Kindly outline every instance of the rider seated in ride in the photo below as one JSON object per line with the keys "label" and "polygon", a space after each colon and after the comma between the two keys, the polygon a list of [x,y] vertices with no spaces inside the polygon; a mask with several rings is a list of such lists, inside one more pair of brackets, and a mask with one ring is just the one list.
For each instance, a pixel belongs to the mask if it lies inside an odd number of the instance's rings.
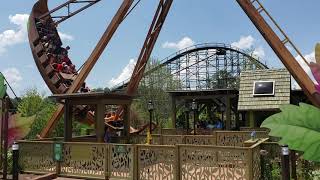
{"label": "rider seated in ride", "polygon": [[68,66],[72,65],[72,63],[68,56],[66,55],[60,54],[62,55],[57,56],[61,59],[61,61],[66,63]]}
{"label": "rider seated in ride", "polygon": [[65,48],[64,48],[60,46],[56,48],[54,52],[55,54],[60,55],[68,55],[68,50],[71,48],[68,46]]}
{"label": "rider seated in ride", "polygon": [[106,117],[105,120],[106,123],[109,123],[113,126],[118,127],[122,127],[123,125],[123,121],[120,120],[118,116],[117,116],[115,112],[112,112],[110,117]]}
{"label": "rider seated in ride", "polygon": [[70,67],[72,73],[76,75],[78,74],[76,68],[74,64],[71,64]]}
{"label": "rider seated in ride", "polygon": [[90,92],[90,89],[87,87],[85,82],[84,82],[81,87],[80,90],[81,94],[82,93]]}
{"label": "rider seated in ride", "polygon": [[53,63],[52,66],[54,67],[55,71],[59,72],[63,72],[62,71],[64,67],[65,63]]}
{"label": "rider seated in ride", "polygon": [[70,66],[68,66],[65,62],[61,62],[63,63],[63,67],[62,72],[68,74],[72,74],[72,72]]}

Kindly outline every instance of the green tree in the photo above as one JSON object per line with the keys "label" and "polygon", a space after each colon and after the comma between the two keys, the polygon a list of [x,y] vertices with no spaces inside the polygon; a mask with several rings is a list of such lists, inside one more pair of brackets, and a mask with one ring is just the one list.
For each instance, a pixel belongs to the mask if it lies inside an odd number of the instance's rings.
{"label": "green tree", "polygon": [[[150,99],[153,101],[154,107],[154,114],[153,118],[155,122],[159,123],[162,127],[166,127],[170,126],[168,122],[170,120],[169,116],[171,111],[170,110],[170,106],[169,95],[166,91],[174,89],[179,86],[178,81],[174,79],[174,75],[171,75],[170,71],[164,66],[159,68],[160,62],[156,60],[151,60],[148,64],[145,70],[146,74],[139,84],[138,93],[138,97],[133,103],[132,108],[137,114],[142,121],[139,123],[147,123],[149,120],[149,115],[147,105]],[[153,68],[158,67],[157,70]]]}
{"label": "green tree", "polygon": [[239,78],[238,76],[234,76],[231,72],[229,72],[226,70],[220,70],[213,75],[212,76],[210,80],[210,87],[215,89],[224,88],[238,88],[239,86]]}
{"label": "green tree", "polygon": [[105,90],[101,87],[97,87],[99,88],[94,88],[90,91],[93,92],[103,92]]}
{"label": "green tree", "polygon": [[20,102],[18,106],[18,112],[20,112],[22,117],[28,117],[34,115],[42,109],[43,105],[43,99],[44,97],[40,95],[40,93],[36,90],[38,89],[30,89],[26,91],[25,95],[23,95]]}
{"label": "green tree", "polygon": [[[57,105],[53,102],[47,99],[43,99],[42,102],[42,108],[41,110],[37,112],[35,119],[32,125],[31,124],[31,129],[27,137],[29,139],[35,139],[38,133],[39,134],[45,127],[49,119],[55,111],[57,107]],[[60,119],[52,134],[51,135],[52,137],[63,136],[63,121]]]}

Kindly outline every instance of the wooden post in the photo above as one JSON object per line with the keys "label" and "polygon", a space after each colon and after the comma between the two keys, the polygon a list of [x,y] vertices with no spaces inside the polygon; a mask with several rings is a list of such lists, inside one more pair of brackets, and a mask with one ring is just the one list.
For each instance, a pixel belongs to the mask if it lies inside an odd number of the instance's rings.
{"label": "wooden post", "polygon": [[173,94],[172,96],[171,94],[171,115],[173,128],[176,129],[176,99]]}
{"label": "wooden post", "polygon": [[72,106],[69,100],[66,99],[65,101],[64,116],[64,141],[66,142],[70,142],[72,139]]}
{"label": "wooden post", "polygon": [[3,146],[3,151],[4,155],[3,162],[3,179],[7,179],[8,161],[8,128],[9,110],[9,97],[6,97],[5,100],[5,105],[3,113],[4,113],[4,121],[3,126],[4,124],[3,131],[3,137],[4,141]]}
{"label": "wooden post", "polygon": [[253,150],[252,148],[248,148],[247,151],[248,155],[247,159],[248,158],[247,160],[248,164],[247,162],[248,177],[249,180],[253,180],[253,173],[254,175],[253,170],[254,172],[253,167]]}
{"label": "wooden post", "polygon": [[181,171],[180,166],[181,166],[180,161],[180,147],[179,145],[175,145],[176,149],[175,147],[175,154],[176,158],[175,159],[175,163],[174,163],[176,167],[175,176],[177,180],[183,179],[182,178],[181,174],[180,169]]}
{"label": "wooden post", "polygon": [[239,130],[240,128],[240,117],[238,116],[240,116],[238,111],[236,112],[235,113],[236,118],[235,116],[236,120],[235,118],[236,123],[235,126],[236,124],[236,129]]}
{"label": "wooden post", "polygon": [[229,130],[231,129],[231,100],[229,96],[226,98],[226,129]]}
{"label": "wooden post", "polygon": [[255,126],[254,113],[253,111],[249,111],[249,127],[254,128]]}
{"label": "wooden post", "polygon": [[3,126],[4,128],[3,124],[4,120],[3,122],[3,111],[4,113],[3,107],[4,109],[3,99],[0,99],[0,169],[4,168],[3,167],[3,139],[4,141],[3,136],[3,131],[4,133]]}
{"label": "wooden post", "polygon": [[14,144],[12,146],[12,160],[13,158],[12,162],[13,160],[12,167],[12,179],[14,180],[18,180],[19,178],[19,164],[18,166],[19,162],[18,164],[19,160],[19,146],[15,141]]}
{"label": "wooden post", "polygon": [[289,150],[287,145],[282,145],[281,148],[281,170],[282,180],[290,180],[290,167],[289,163],[290,165],[289,154]]}
{"label": "wooden post", "polygon": [[290,157],[291,161],[290,159],[291,163],[291,178],[295,180],[297,180],[296,164],[297,159],[296,155],[296,151],[292,150],[291,149]]}
{"label": "wooden post", "polygon": [[126,142],[128,142],[130,133],[130,105],[125,105],[124,108],[124,118],[123,116],[124,120],[124,135],[122,135],[126,137]]}
{"label": "wooden post", "polygon": [[139,172],[138,163],[138,155],[139,157],[138,146],[136,145],[132,145],[133,147],[133,178],[131,179],[139,179],[139,174],[138,170]]}
{"label": "wooden post", "polygon": [[105,125],[104,121],[105,113],[105,104],[98,103],[100,104],[97,104],[95,115],[96,127],[96,134],[97,142],[104,142],[104,137],[105,131],[104,133]]}

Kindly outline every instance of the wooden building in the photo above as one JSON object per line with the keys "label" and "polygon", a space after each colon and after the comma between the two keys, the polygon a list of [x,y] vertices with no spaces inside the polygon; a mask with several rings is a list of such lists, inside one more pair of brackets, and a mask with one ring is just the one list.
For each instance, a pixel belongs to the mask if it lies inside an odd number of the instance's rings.
{"label": "wooden building", "polygon": [[[240,77],[240,84],[238,106],[238,111],[246,113],[246,125],[253,127],[260,125],[264,119],[277,112],[279,112],[281,105],[291,104],[291,76],[289,72],[285,69],[264,69],[266,70],[245,71],[241,72]],[[272,82],[274,87],[273,88],[273,93],[269,94],[260,94],[258,95],[254,93],[255,89],[255,82]]]}

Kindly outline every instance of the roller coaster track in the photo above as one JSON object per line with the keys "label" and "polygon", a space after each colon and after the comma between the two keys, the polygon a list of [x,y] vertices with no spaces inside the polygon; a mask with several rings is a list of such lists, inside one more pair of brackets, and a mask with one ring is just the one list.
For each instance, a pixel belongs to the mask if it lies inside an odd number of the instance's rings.
{"label": "roller coaster track", "polygon": [[[203,44],[198,44],[184,48],[172,54],[161,60],[160,59],[159,65],[149,70],[143,74],[144,77],[154,72],[172,62],[187,54],[203,50],[214,49],[227,51],[227,50],[236,52],[245,56],[249,58],[253,64],[254,64],[259,68],[268,68],[265,64],[261,63],[260,59],[251,56],[242,50],[236,47],[222,43],[201,43]],[[129,78],[125,80],[124,81],[117,84],[111,88],[111,91],[115,92],[116,91],[123,90],[128,84],[130,82],[130,78]]]}
{"label": "roller coaster track", "polygon": [[[102,37],[89,57],[78,75],[74,79],[69,87],[65,86],[64,77],[54,72],[54,69],[48,65],[49,58],[45,52],[41,40],[41,36],[36,25],[37,21],[44,20],[54,26],[50,32],[56,36],[57,44],[63,45],[56,30],[55,25],[60,23],[90,6],[99,1],[83,1],[71,0],[50,11],[48,9],[47,0],[40,0],[34,5],[29,19],[28,28],[29,43],[37,66],[42,76],[49,88],[54,93],[73,93],[79,90],[84,81],[104,50],[114,33],[128,13],[129,9],[134,0],[123,0],[122,4],[113,18]],[[320,106],[320,99],[312,81],[285,45],[290,44],[297,54],[308,64],[298,49],[262,5],[259,0],[237,0],[238,3],[280,59],[299,84],[314,105]],[[142,77],[147,63],[166,18],[173,0],[159,0],[159,4],[154,16],[141,51],[138,60],[127,87],[127,94],[131,95],[135,93]],[[45,137],[49,134],[59,118],[62,114],[64,108],[61,104],[58,109],[53,115],[45,129],[42,131],[41,136]],[[69,5],[78,2],[89,3],[74,12],[70,12]],[[51,16],[51,13],[64,7],[68,8],[68,14],[61,16]],[[275,27],[273,30],[267,22],[266,18],[270,20]],[[278,36],[275,32],[277,29],[281,34]],[[54,22],[53,18],[58,20]],[[283,37],[282,41],[279,36]]]}

